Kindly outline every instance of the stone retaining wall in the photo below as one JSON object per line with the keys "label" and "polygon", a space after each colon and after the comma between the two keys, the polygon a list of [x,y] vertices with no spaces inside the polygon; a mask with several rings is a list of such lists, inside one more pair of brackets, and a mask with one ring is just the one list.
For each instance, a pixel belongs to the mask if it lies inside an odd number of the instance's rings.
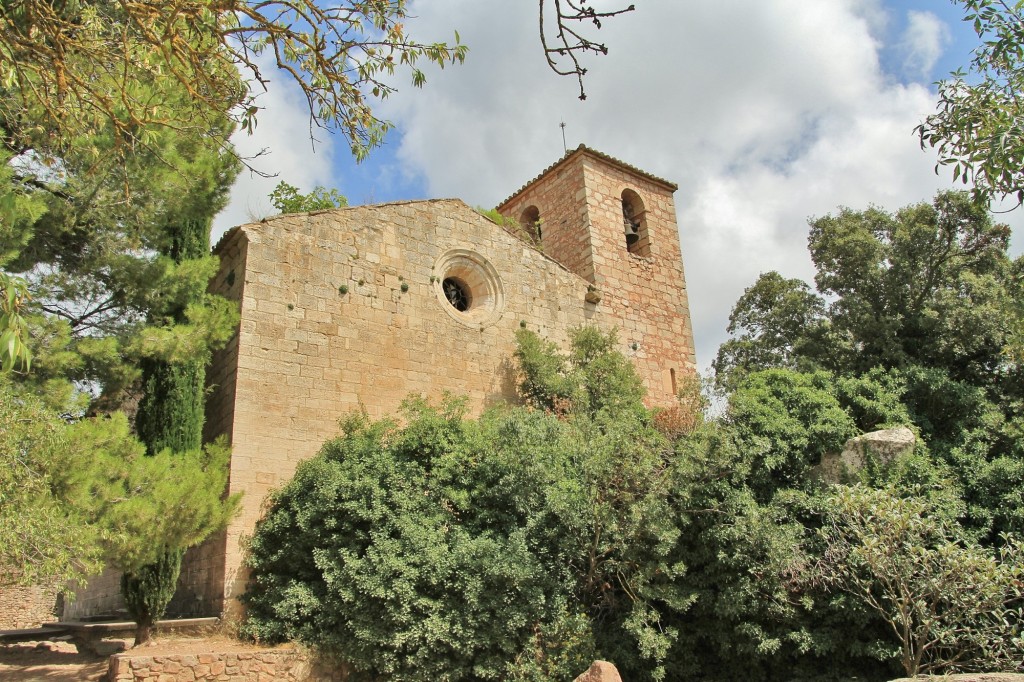
{"label": "stone retaining wall", "polygon": [[[231,653],[181,654],[157,656],[142,656],[127,654],[114,655],[110,659],[107,681],[112,682],[199,682],[207,679],[222,682],[346,682],[349,676],[341,666],[333,666],[312,659],[309,653],[296,649],[276,649],[272,650]],[[595,661],[589,670],[577,677],[575,682],[623,682],[615,666],[605,661]]]}
{"label": "stone retaining wall", "polygon": [[31,628],[39,627],[44,623],[49,623],[57,620],[56,610],[58,597],[56,587],[23,586],[6,586],[0,593],[0,630]]}
{"label": "stone retaining wall", "polygon": [[313,661],[308,653],[295,649],[275,649],[249,652],[188,654],[143,656],[131,654],[118,654],[110,658],[107,680],[111,682],[198,682],[206,680],[221,682],[346,682],[347,676],[344,670]]}
{"label": "stone retaining wall", "polygon": [[127,614],[127,610],[120,588],[121,572],[111,568],[104,568],[101,573],[88,578],[85,586],[72,584],[74,597],[67,600],[60,615],[60,621],[75,621],[91,617],[108,614]]}

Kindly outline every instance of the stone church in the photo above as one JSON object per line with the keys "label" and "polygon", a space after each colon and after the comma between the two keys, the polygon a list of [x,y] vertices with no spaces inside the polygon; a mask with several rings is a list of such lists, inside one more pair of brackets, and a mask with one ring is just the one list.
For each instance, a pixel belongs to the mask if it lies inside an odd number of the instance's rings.
{"label": "stone church", "polygon": [[[411,201],[278,216],[230,229],[214,248],[221,261],[212,289],[240,303],[241,319],[238,335],[216,357],[210,373],[206,437],[226,434],[232,446],[230,492],[243,492],[242,509],[227,531],[188,552],[172,611],[185,615],[232,613],[245,586],[242,545],[258,519],[266,493],[289,479],[298,463],[311,456],[337,432],[338,419],[353,410],[365,410],[373,419],[392,414],[411,392],[437,398],[445,391],[468,395],[473,411],[514,397],[516,377],[513,359],[516,331],[523,326],[564,347],[568,328],[586,324],[617,330],[620,350],[636,364],[651,406],[672,404],[681,378],[695,371],[694,347],[673,197],[676,185],[585,146],[569,152],[503,202],[497,210],[521,227],[502,227],[457,199]],[[97,580],[64,612],[67,619],[110,608],[118,582],[109,576]]]}

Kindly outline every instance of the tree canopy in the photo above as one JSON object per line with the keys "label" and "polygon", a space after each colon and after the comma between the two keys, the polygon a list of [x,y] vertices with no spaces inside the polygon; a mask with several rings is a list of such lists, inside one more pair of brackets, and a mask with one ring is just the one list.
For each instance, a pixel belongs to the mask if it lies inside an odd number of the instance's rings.
{"label": "tree canopy", "polygon": [[729,330],[736,336],[721,346],[715,365],[721,382],[734,373],[775,366],[818,367],[840,373],[863,373],[877,366],[893,370],[914,367],[940,368],[952,378],[983,387],[1002,382],[1009,388],[1020,369],[1003,352],[1021,322],[1016,309],[1015,269],[1021,266],[1008,257],[1009,227],[994,222],[984,207],[972,201],[965,193],[943,192],[931,203],[908,206],[892,214],[873,207],[860,212],[848,209],[810,221],[809,250],[816,269],[816,292],[800,280],[785,280],[776,273],[766,273],[741,297],[731,314]]}
{"label": "tree canopy", "polygon": [[166,546],[193,546],[226,524],[237,506],[237,497],[222,499],[227,476],[228,449],[221,443],[177,454],[166,449],[148,456],[145,448],[131,433],[125,416],[85,419],[69,425],[51,408],[0,379],[0,458],[4,464],[0,469],[0,517],[0,578],[5,582],[62,584],[69,579],[85,579],[103,563],[127,572],[156,561]]}
{"label": "tree canopy", "polygon": [[56,413],[31,396],[17,396],[7,380],[0,375],[0,515],[0,586],[22,583],[60,586],[68,581],[82,578],[99,567],[102,554],[97,541],[97,533],[86,510],[76,508],[52,489],[52,472],[64,463],[68,442],[67,426]]}
{"label": "tree canopy", "polygon": [[[227,112],[244,130],[253,128],[258,112],[257,95],[269,82],[268,68],[292,78],[305,96],[313,123],[338,127],[358,159],[379,142],[390,125],[375,116],[371,104],[395,91],[390,76],[400,69],[407,69],[414,85],[421,85],[426,77],[416,64],[420,59],[442,65],[464,60],[466,49],[456,38],[454,44],[418,42],[406,33],[407,8],[404,0],[322,3],[311,0],[232,1],[180,0],[172,2],[87,0],[48,2],[20,1],[5,3],[0,15],[0,81],[3,85],[0,125],[7,130],[9,147],[32,148],[43,131],[60,130],[57,146],[63,150],[78,136],[109,130],[123,155],[147,143],[146,134],[156,127],[204,129]],[[169,79],[185,92],[184,101],[154,95],[148,85]]]}
{"label": "tree canopy", "polygon": [[715,365],[720,386],[734,386],[747,374],[779,365],[804,371],[821,369],[841,378],[873,377],[899,393],[899,399],[934,451],[959,469],[976,522],[994,532],[1024,528],[1016,514],[992,497],[1008,500],[1019,474],[1019,433],[1024,371],[1015,350],[1022,326],[1019,273],[1024,257],[1013,260],[1007,255],[1009,228],[992,221],[986,210],[964,193],[941,192],[931,204],[910,205],[892,214],[874,208],[863,211],[846,210],[811,221],[809,247],[816,269],[817,294],[807,284],[768,273],[744,294],[731,315],[734,337],[722,345]]}
{"label": "tree canopy", "polygon": [[[258,94],[269,87],[272,72],[282,74],[303,92],[312,125],[340,130],[358,160],[381,141],[391,124],[377,117],[373,106],[396,90],[394,75],[403,70],[417,88],[425,83],[424,62],[442,67],[464,61],[467,51],[456,30],[453,43],[419,41],[408,33],[409,14],[406,0],[350,0],[324,3],[311,0],[173,0],[39,2],[16,0],[0,7],[0,128],[6,130],[5,145],[15,151],[37,148],[41,140],[62,150],[73,144],[75,138],[109,129],[122,159],[148,143],[147,134],[155,128],[204,129],[226,112],[243,130],[255,127],[259,111]],[[633,6],[601,11],[579,0],[539,0],[539,35],[548,65],[558,74],[576,76],[584,99],[582,54],[607,54],[607,47],[589,37],[579,26],[588,22],[599,29],[603,20],[634,10]],[[184,101],[165,98],[148,87],[159,80],[171,80],[186,93]]]}
{"label": "tree canopy", "polygon": [[[61,130],[38,123],[39,127],[54,134],[43,134],[35,147],[3,154],[5,172],[0,178],[0,190],[11,198],[9,215],[0,217],[0,268],[25,284],[18,311],[22,322],[20,339],[35,357],[32,373],[21,380],[31,382],[55,401],[65,403],[76,393],[71,382],[92,388],[109,398],[106,409],[117,407],[122,391],[138,380],[138,363],[145,357],[191,356],[227,339],[236,321],[232,305],[217,297],[205,295],[206,284],[217,264],[208,254],[178,262],[162,254],[171,247],[172,233],[168,228],[179,221],[198,220],[205,224],[225,203],[228,190],[238,171],[238,162],[216,137],[231,134],[232,122],[224,113],[207,125],[178,129],[158,126],[140,131],[147,139],[125,155],[112,126],[75,136],[64,145]],[[175,82],[166,80],[142,86],[154,97],[186,109],[187,96]]]}

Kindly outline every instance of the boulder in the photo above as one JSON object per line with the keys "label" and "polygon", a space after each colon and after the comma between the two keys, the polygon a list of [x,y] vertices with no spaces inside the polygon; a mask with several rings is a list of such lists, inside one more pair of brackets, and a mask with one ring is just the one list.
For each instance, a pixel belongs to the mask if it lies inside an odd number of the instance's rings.
{"label": "boulder", "polygon": [[871,432],[848,440],[841,453],[830,453],[825,455],[819,465],[815,468],[815,472],[820,479],[832,483],[841,483],[845,477],[862,469],[871,456],[884,465],[913,453],[916,441],[914,433],[908,427],[899,427]]}
{"label": "boulder", "polygon": [[594,661],[591,666],[587,671],[575,678],[574,682],[622,682],[621,678],[615,666],[609,662],[603,661]]}

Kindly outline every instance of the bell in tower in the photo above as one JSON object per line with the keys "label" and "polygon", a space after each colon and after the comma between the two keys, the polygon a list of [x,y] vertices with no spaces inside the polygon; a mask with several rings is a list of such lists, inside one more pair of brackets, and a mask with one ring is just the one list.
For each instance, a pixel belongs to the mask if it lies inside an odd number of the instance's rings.
{"label": "bell in tower", "polygon": [[633,246],[640,240],[639,227],[639,223],[635,217],[635,211],[632,203],[625,198],[622,199],[622,210],[624,229],[626,239],[627,249]]}

